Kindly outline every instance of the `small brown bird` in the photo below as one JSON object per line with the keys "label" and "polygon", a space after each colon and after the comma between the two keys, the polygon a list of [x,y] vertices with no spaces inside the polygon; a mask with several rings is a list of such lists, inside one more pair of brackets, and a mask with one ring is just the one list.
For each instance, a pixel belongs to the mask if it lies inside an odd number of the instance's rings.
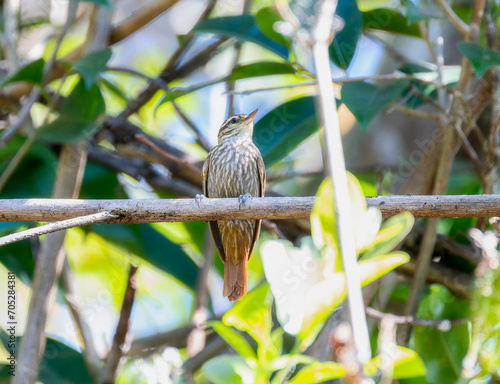
{"label": "small brown bird", "polygon": [[[218,143],[209,153],[203,166],[203,192],[206,197],[215,198],[231,198],[238,197],[241,205],[250,197],[263,197],[265,189],[265,168],[261,154],[252,141],[253,129],[253,123],[257,110],[248,115],[242,114],[229,117],[221,126],[218,136]],[[261,220],[225,220],[209,222],[209,227],[219,254],[225,265],[224,270],[224,277],[223,296],[234,302],[246,294],[247,274],[247,264],[259,236]]]}

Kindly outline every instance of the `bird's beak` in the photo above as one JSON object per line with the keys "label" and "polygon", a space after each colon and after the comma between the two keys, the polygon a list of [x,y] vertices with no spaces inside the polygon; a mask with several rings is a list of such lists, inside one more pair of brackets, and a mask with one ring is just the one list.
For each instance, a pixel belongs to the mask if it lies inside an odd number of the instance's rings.
{"label": "bird's beak", "polygon": [[258,109],[255,110],[248,115],[247,116],[245,120],[245,123],[252,123],[258,111]]}

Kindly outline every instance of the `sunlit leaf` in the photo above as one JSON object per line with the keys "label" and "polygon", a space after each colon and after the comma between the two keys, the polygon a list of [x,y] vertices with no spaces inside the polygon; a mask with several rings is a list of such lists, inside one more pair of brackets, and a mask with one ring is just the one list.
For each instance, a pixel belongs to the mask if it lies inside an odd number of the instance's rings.
{"label": "sunlit leaf", "polygon": [[236,303],[223,317],[223,322],[225,325],[232,326],[240,330],[248,333],[261,345],[270,335],[272,324],[270,309],[272,302],[272,295],[268,284],[263,284],[249,292],[244,298]]}
{"label": "sunlit leaf", "polygon": [[249,366],[244,358],[238,355],[229,355],[225,354],[213,358],[204,363],[201,369],[203,373],[211,383],[218,384],[255,384],[255,370]]}
{"label": "sunlit leaf", "polygon": [[363,260],[358,263],[358,268],[363,286],[368,284],[383,276],[397,267],[410,261],[410,257],[406,252],[396,251],[380,256],[374,257],[368,260]]}
{"label": "sunlit leaf", "polygon": [[257,358],[256,353],[244,337],[239,333],[232,328],[223,324],[222,322],[216,321],[212,321],[207,324],[207,326],[212,327],[216,333],[230,345],[238,354],[246,359],[250,359],[255,361]]}
{"label": "sunlit leaf", "polygon": [[356,118],[363,130],[366,130],[371,120],[377,116],[381,111],[398,97],[406,88],[409,82],[405,81],[396,81],[387,86],[382,88],[370,83],[362,82],[347,83],[342,88],[342,102],[346,105]]}
{"label": "sunlit leaf", "polygon": [[414,218],[412,214],[408,212],[403,212],[390,218],[384,222],[373,243],[371,243],[366,251],[363,255],[364,259],[382,255],[388,253],[404,239],[411,230],[414,224]]}
{"label": "sunlit leaf", "polygon": [[[414,351],[404,347],[398,346],[395,352],[395,356],[390,357],[394,359],[394,363],[392,375],[394,379],[404,379],[425,376],[427,371],[424,363],[418,354]],[[377,372],[381,367],[382,356],[378,355],[369,361],[364,368],[365,374],[371,376],[375,376]]]}
{"label": "sunlit leaf", "polygon": [[20,68],[12,75],[0,83],[0,87],[16,82],[23,81],[34,84],[41,84],[43,79],[43,70],[45,61],[43,59],[39,59],[25,65]]}
{"label": "sunlit leaf", "polygon": [[37,131],[37,136],[41,139],[52,142],[61,143],[75,142],[86,138],[93,134],[99,127],[99,123],[105,111],[105,103],[99,87],[95,84],[89,89],[86,88],[83,80],[80,80],[70,93],[69,96],[62,101],[58,117],[52,122],[40,127]]}
{"label": "sunlit leaf", "polygon": [[284,46],[289,47],[291,46],[291,41],[280,33],[276,32],[275,26],[277,22],[282,22],[282,19],[279,13],[275,7],[262,7],[257,13],[255,17],[257,25],[259,28],[266,36]]}
{"label": "sunlit leaf", "polygon": [[345,0],[338,3],[336,13],[336,15],[344,21],[344,25],[342,30],[336,33],[333,41],[329,48],[329,54],[332,61],[339,67],[346,70],[350,64],[355,52],[358,40],[362,33],[363,15],[360,11],[355,0]]}
{"label": "sunlit leaf", "polygon": [[408,25],[407,18],[397,10],[393,9],[378,8],[363,12],[363,29],[369,29],[380,30],[388,32],[411,36],[412,37],[421,37],[417,24]]}
{"label": "sunlit leaf", "polygon": [[90,89],[95,79],[106,67],[107,63],[111,57],[112,53],[111,49],[107,48],[102,50],[92,52],[81,59],[73,63],[72,64],[75,70],[81,75],[84,80],[86,87]]}
{"label": "sunlit leaf", "polygon": [[228,81],[233,82],[237,80],[255,77],[267,76],[272,75],[293,74],[296,72],[294,68],[291,64],[287,63],[275,62],[257,62],[249,64],[237,66],[227,80]]}
{"label": "sunlit leaf", "polygon": [[90,227],[92,231],[118,246],[140,257],[149,262],[158,268],[168,273],[190,288],[194,289],[198,272],[198,268],[191,258],[186,254],[181,246],[174,243],[155,229],[152,225],[148,224],[126,225],[114,224],[112,225],[94,225]]}
{"label": "sunlit leaf", "polygon": [[315,358],[302,354],[285,354],[277,358],[272,361],[272,368],[275,370],[284,368],[290,365],[307,364],[311,364],[317,362]]}
{"label": "sunlit leaf", "polygon": [[284,158],[298,146],[302,142],[318,130],[320,126],[316,116],[315,106],[313,97],[305,97],[286,102],[280,105],[268,113],[255,124],[253,138],[254,142],[261,152],[266,167],[269,167],[276,162]]}
{"label": "sunlit leaf", "polygon": [[289,54],[287,47],[267,37],[258,27],[256,23],[255,16],[247,14],[236,16],[230,16],[213,18],[205,20],[199,23],[192,29],[190,33],[211,33],[223,36],[232,37],[240,41],[247,41],[255,43],[286,59]]}
{"label": "sunlit leaf", "polygon": [[307,366],[298,372],[288,383],[293,384],[312,384],[322,382],[327,380],[331,380],[345,376],[346,372],[345,368],[341,364],[332,362],[317,362],[319,363],[314,363]]}
{"label": "sunlit leaf", "polygon": [[469,60],[473,67],[476,73],[476,78],[481,79],[486,71],[490,68],[500,66],[500,52],[495,51],[487,47],[482,46],[474,43],[466,42],[462,41],[457,43],[457,47],[464,56]]}
{"label": "sunlit leaf", "polygon": [[209,86],[226,81],[233,82],[238,80],[256,77],[260,77],[273,75],[294,74],[296,71],[294,67],[290,63],[272,62],[257,62],[249,64],[243,65],[236,67],[231,75],[223,77],[186,88],[170,89],[165,95],[161,97],[155,107],[155,111],[162,105]]}
{"label": "sunlit leaf", "polygon": [[[334,209],[333,194],[333,187],[330,179],[325,179],[320,186],[317,193],[317,198],[315,201],[311,214],[311,231],[312,237],[317,248],[323,252],[330,252],[332,257],[339,254],[339,249],[336,219],[336,213]],[[334,263],[331,267],[335,267],[337,263]]]}

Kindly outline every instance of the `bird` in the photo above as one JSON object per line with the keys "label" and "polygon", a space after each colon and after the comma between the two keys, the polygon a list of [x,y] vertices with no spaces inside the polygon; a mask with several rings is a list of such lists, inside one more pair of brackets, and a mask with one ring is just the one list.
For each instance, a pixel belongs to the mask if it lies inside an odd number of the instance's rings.
{"label": "bird", "polygon": [[[233,198],[238,197],[240,205],[244,205],[246,200],[252,197],[264,197],[266,179],[264,162],[260,152],[253,142],[253,135],[254,119],[258,111],[257,109],[249,114],[237,114],[226,119],[219,129],[218,142],[209,152],[202,168],[203,188],[204,197],[215,198]],[[259,236],[261,225],[261,220],[220,220],[208,222],[210,231],[220,257],[224,265],[224,273],[223,296],[227,297],[229,301],[235,301],[241,298],[246,294],[247,286],[247,265]]]}

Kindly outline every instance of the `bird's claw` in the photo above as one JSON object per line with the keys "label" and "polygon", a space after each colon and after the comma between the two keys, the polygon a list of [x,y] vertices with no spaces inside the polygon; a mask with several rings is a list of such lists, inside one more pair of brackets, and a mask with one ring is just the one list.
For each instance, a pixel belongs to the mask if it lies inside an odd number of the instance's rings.
{"label": "bird's claw", "polygon": [[199,209],[200,207],[200,201],[206,197],[202,194],[196,194],[195,198],[195,202],[197,205]]}
{"label": "bird's claw", "polygon": [[245,204],[247,199],[252,198],[252,195],[250,193],[246,192],[244,195],[240,195],[238,198],[239,205],[239,209],[241,210],[241,206],[247,204]]}

